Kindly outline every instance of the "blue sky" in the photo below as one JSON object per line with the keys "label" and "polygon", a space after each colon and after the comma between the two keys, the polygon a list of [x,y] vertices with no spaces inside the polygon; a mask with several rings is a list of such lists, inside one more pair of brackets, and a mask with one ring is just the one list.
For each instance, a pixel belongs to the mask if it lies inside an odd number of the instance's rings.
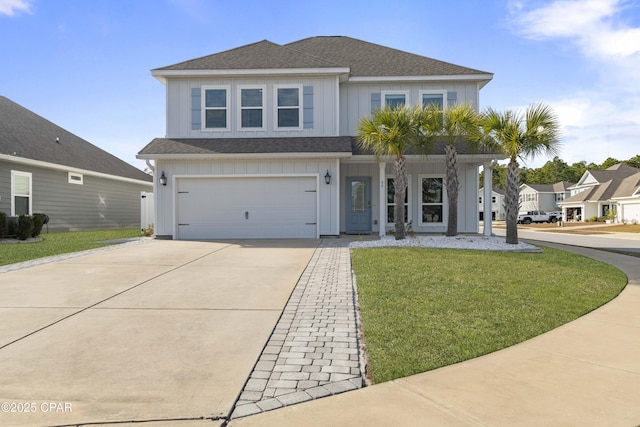
{"label": "blue sky", "polygon": [[[151,75],[149,70],[266,39],[282,44],[317,35],[344,35],[493,73],[495,78],[481,91],[481,108],[522,109],[531,103],[544,102],[555,108],[563,126],[563,145],[559,156],[570,164],[582,160],[599,163],[611,156],[623,161],[640,153],[640,0],[411,0],[381,1],[193,0],[0,0],[0,94],[141,169],[146,165],[134,157],[151,139],[165,135],[165,87]],[[529,167],[539,167],[548,159],[542,157],[526,163]]]}

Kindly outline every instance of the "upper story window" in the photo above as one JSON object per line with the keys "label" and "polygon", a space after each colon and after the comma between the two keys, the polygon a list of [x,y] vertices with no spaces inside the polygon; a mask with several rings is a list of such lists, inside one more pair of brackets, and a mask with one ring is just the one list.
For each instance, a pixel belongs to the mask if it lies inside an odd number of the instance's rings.
{"label": "upper story window", "polygon": [[555,201],[563,201],[565,198],[565,193],[556,193],[555,196]]}
{"label": "upper story window", "polygon": [[203,89],[203,116],[204,130],[229,130],[229,116],[228,111],[230,102],[229,101],[229,87],[225,86],[205,86]]}
{"label": "upper story window", "polygon": [[238,103],[240,111],[239,115],[240,117],[239,126],[240,130],[259,130],[264,129],[264,115],[265,95],[266,91],[264,87],[247,87],[239,86],[238,95]]}
{"label": "upper story window", "polygon": [[409,91],[382,91],[381,94],[383,105],[383,107],[389,107],[394,108],[405,105],[409,104],[408,98],[409,98]]}
{"label": "upper story window", "polygon": [[295,86],[276,86],[274,87],[276,94],[275,98],[276,118],[276,129],[301,129],[302,119],[301,121],[302,111],[302,85],[297,85]]}

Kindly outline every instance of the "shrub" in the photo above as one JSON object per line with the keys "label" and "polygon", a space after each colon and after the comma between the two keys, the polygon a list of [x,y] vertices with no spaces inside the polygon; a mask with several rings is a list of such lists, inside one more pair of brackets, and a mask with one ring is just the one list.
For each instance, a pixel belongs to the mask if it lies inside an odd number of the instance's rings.
{"label": "shrub", "polygon": [[15,221],[15,217],[8,219],[7,230],[7,236],[15,236],[16,234],[17,225],[17,221]]}
{"label": "shrub", "polygon": [[29,216],[25,215],[20,215],[18,220],[18,224],[16,228],[15,233],[19,240],[25,240],[31,237],[32,232],[34,227],[33,222],[33,218]]}
{"label": "shrub", "polygon": [[4,237],[7,233],[7,220],[6,215],[4,212],[0,212],[0,238]]}
{"label": "shrub", "polygon": [[32,217],[33,225],[33,229],[31,235],[31,237],[35,237],[39,236],[42,230],[45,220],[45,215],[43,214],[34,214]]}

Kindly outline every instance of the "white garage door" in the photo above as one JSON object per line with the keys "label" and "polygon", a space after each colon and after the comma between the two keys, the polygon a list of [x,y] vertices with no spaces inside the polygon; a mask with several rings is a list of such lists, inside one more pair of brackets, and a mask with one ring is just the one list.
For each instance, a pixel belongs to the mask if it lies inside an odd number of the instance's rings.
{"label": "white garage door", "polygon": [[317,238],[316,177],[226,177],[224,178],[178,178],[177,183],[177,239],[266,238]]}
{"label": "white garage door", "polygon": [[628,204],[624,205],[624,220],[631,223],[640,223],[640,202],[635,204]]}

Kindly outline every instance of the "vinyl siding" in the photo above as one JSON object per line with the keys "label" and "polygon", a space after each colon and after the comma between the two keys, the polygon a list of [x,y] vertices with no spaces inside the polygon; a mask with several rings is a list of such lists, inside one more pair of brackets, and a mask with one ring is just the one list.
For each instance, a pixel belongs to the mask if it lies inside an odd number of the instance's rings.
{"label": "vinyl siding", "polygon": [[22,165],[13,165],[7,162],[0,162],[0,210],[9,214],[11,208],[10,171],[15,170],[32,173],[33,205],[33,213],[46,213],[50,219],[48,230],[56,231],[121,228],[140,228],[140,191],[151,191],[150,185],[128,183],[84,174],[84,184],[80,185],[68,183],[68,172]]}
{"label": "vinyl siding", "polygon": [[[253,78],[239,79],[232,78],[224,79],[168,79],[167,84],[167,138],[212,138],[298,136],[337,136],[338,126],[336,119],[335,108],[337,104],[336,91],[337,80],[332,77],[316,78],[282,78],[260,79]],[[228,116],[229,131],[203,131],[200,126],[193,126],[194,107],[192,100],[192,90],[211,85],[216,86],[229,86],[230,90]],[[304,104],[304,93],[300,94],[301,107],[308,108],[301,108],[300,125],[303,129],[279,131],[274,130],[275,123],[274,100],[275,93],[274,85],[302,85],[307,94],[312,93],[313,104],[311,108]],[[238,130],[238,86],[251,86],[249,85],[266,86],[264,130]]]}

